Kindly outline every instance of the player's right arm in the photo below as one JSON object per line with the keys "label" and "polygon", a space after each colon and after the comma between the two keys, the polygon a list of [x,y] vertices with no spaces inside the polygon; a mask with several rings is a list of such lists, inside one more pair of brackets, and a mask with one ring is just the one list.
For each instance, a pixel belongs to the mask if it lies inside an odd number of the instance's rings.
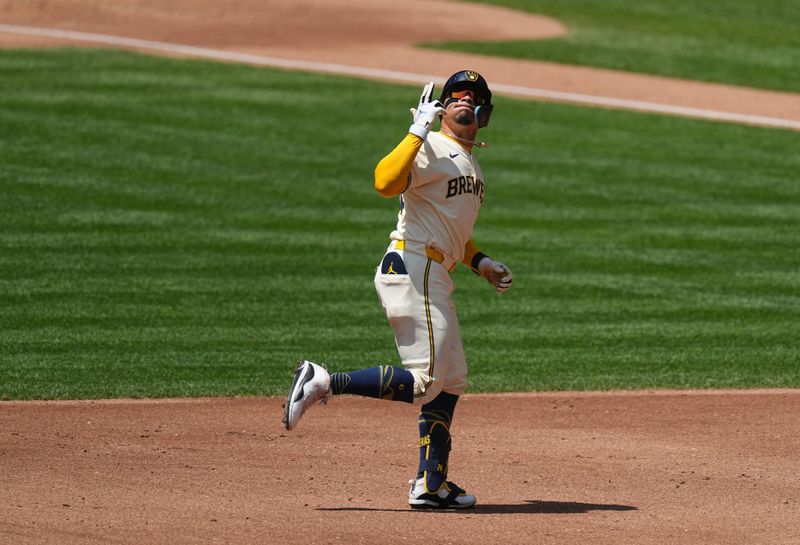
{"label": "player's right arm", "polygon": [[376,191],[384,197],[392,197],[403,193],[409,184],[411,171],[416,157],[423,144],[424,140],[416,135],[409,133],[395,148],[378,163],[374,173],[374,183]]}
{"label": "player's right arm", "polygon": [[430,81],[423,89],[417,108],[411,110],[414,121],[410,127],[409,132],[396,148],[380,161],[375,170],[375,188],[383,197],[391,197],[403,193],[407,188],[410,182],[410,174],[414,161],[426,138],[429,131],[438,115],[443,109],[442,104],[437,100],[432,99],[434,83]]}

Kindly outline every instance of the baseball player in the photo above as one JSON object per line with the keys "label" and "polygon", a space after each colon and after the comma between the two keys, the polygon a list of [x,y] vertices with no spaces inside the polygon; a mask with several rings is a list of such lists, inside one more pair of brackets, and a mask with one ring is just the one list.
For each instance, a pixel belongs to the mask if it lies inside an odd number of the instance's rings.
{"label": "baseball player", "polygon": [[[475,71],[463,70],[452,75],[445,84],[438,100],[433,99],[433,82],[425,85],[407,135],[375,168],[375,188],[383,197],[399,197],[400,210],[396,228],[373,279],[395,337],[402,367],[384,365],[350,372],[329,374],[323,366],[304,360],[298,364],[285,407],[283,423],[288,431],[295,427],[306,410],[317,401],[326,402],[331,395],[352,394],[417,404],[422,408],[419,417],[420,453],[418,474],[410,482],[408,501],[412,508],[469,508],[477,499],[447,479],[451,443],[450,428],[456,403],[467,387],[467,369],[457,316],[450,296],[455,288],[450,274],[459,262],[485,278],[499,294],[511,287],[512,275],[508,267],[482,253],[470,237],[486,192],[483,175],[472,149],[486,145],[475,141],[478,129],[487,126],[493,109],[491,92],[484,78]],[[438,116],[441,121],[440,132],[430,132]]]}

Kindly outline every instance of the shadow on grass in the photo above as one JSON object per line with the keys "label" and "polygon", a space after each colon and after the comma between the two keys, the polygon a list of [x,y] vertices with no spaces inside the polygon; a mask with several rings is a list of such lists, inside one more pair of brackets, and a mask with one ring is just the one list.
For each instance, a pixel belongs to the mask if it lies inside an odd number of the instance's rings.
{"label": "shadow on grass", "polygon": [[626,505],[581,503],[577,502],[566,502],[535,500],[527,500],[522,504],[478,504],[474,508],[466,509],[433,510],[429,509],[390,509],[363,507],[316,508],[320,511],[372,511],[409,512],[430,512],[476,514],[584,514],[593,511],[636,511],[637,507]]}

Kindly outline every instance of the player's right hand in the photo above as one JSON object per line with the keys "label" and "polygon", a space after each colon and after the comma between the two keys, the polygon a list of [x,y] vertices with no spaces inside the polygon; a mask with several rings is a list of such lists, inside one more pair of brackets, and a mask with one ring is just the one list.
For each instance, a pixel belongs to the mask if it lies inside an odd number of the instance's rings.
{"label": "player's right hand", "polygon": [[432,95],[434,86],[434,82],[429,82],[423,89],[420,99],[419,104],[416,109],[412,108],[411,111],[414,120],[409,129],[409,132],[425,140],[427,135],[440,112],[445,111],[439,100],[432,100]]}

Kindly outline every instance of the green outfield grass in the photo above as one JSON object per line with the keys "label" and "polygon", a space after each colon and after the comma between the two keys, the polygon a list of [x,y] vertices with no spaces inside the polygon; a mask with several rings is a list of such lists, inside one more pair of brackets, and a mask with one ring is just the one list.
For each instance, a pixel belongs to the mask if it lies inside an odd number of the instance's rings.
{"label": "green outfield grass", "polygon": [[795,0],[721,0],[710,2],[691,0],[640,0],[636,2],[623,0],[473,0],[537,13],[557,18],[568,27],[569,35],[552,40],[437,44],[436,46],[459,51],[597,67],[795,92],[800,92],[800,3]]}
{"label": "green outfield grass", "polygon": [[[391,333],[373,289],[372,276],[395,220],[397,201],[380,198],[371,187],[374,164],[404,136],[420,89],[358,80],[113,52],[69,50],[0,51],[0,399],[284,394],[295,359],[307,357],[341,370],[397,361]],[[800,239],[799,133],[615,111],[498,99],[491,127],[481,134],[492,147],[478,152],[486,177],[486,200],[474,237],[488,253],[506,262],[515,273],[514,287],[501,298],[467,269],[456,271],[456,293],[474,392],[506,390],[800,386],[800,297],[798,275]]]}

